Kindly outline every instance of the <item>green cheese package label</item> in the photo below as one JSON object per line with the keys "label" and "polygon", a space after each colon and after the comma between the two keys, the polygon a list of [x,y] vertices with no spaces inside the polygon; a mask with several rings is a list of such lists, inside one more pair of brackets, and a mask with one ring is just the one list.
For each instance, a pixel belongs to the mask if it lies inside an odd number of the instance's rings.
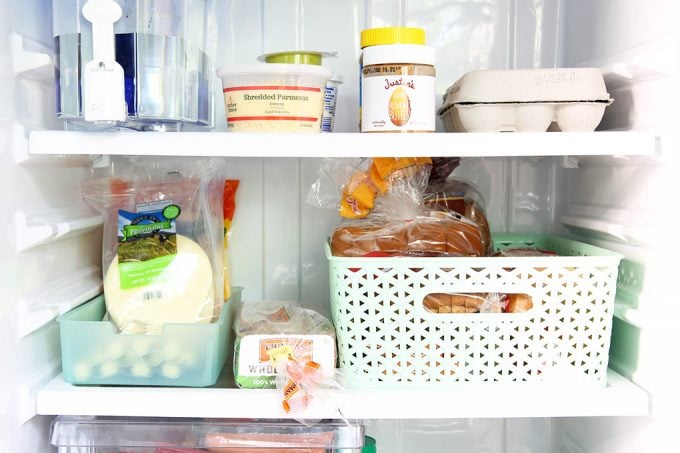
{"label": "green cheese package label", "polygon": [[177,254],[177,238],[175,220],[181,213],[181,209],[170,200],[140,204],[136,206],[137,212],[118,210],[118,258],[121,289],[128,289],[160,282],[164,277],[164,271],[169,265]]}
{"label": "green cheese package label", "polygon": [[208,255],[197,243],[185,236],[176,233],[175,219],[181,214],[181,207],[169,201],[136,205],[136,213],[118,210],[118,247],[117,254],[108,269],[105,280],[105,288],[109,315],[123,333],[136,334],[161,334],[164,323],[196,323],[211,322],[214,314],[212,269]]}
{"label": "green cheese package label", "polygon": [[248,335],[241,338],[237,337],[235,346],[234,367],[235,381],[239,387],[244,388],[262,389],[267,388],[276,388],[276,379],[277,371],[270,361],[269,351],[288,344],[294,352],[296,360],[303,361],[311,360],[320,364],[322,372],[331,372],[335,367],[335,339],[329,335]]}

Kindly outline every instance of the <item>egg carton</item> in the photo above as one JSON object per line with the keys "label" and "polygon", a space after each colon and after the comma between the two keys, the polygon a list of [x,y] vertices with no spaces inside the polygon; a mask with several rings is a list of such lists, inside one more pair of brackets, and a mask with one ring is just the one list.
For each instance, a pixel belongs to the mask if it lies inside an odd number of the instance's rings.
{"label": "egg carton", "polygon": [[443,122],[445,130],[449,132],[509,132],[513,131],[534,132],[551,130],[562,131],[592,131],[598,126],[606,109],[613,101],[606,89],[602,72],[595,68],[559,68],[553,69],[519,70],[485,70],[466,73],[445,92],[443,104],[438,113]]}

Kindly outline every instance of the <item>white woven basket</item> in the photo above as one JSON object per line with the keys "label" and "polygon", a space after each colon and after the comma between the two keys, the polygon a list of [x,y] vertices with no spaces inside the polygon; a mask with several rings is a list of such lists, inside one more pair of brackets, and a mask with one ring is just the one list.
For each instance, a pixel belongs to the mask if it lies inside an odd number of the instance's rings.
{"label": "white woven basket", "polygon": [[[534,246],[558,252],[559,257],[407,258],[348,258],[332,256],[327,243],[326,248],[330,272],[331,309],[337,335],[340,366],[351,371],[357,384],[379,383],[392,384],[480,382],[536,382],[559,381],[605,384],[618,267],[621,255],[596,247],[563,238],[510,235],[496,235],[493,240],[497,248]],[[429,312],[423,306],[423,298],[430,293],[477,293],[481,292],[522,293],[532,296],[533,308],[525,313],[438,314]]]}

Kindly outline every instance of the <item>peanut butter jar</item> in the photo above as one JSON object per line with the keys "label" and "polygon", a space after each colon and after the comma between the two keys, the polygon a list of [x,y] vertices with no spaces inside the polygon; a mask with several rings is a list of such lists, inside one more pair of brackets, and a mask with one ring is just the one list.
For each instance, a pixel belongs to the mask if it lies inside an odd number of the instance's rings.
{"label": "peanut butter jar", "polygon": [[364,50],[362,76],[362,117],[361,128],[362,132],[435,132],[435,53],[432,46],[405,44],[395,44],[369,47]]}

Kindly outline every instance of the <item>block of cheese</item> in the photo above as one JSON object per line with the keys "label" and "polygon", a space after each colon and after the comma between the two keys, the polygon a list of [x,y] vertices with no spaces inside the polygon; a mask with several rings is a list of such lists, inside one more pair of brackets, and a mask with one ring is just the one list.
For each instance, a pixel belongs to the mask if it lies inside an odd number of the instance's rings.
{"label": "block of cheese", "polygon": [[164,270],[161,278],[151,284],[127,289],[121,289],[118,259],[117,255],[112,261],[105,276],[104,286],[107,310],[112,320],[123,334],[161,334],[164,323],[210,323],[215,313],[213,272],[209,258],[200,245],[188,238],[177,234],[177,254]]}

